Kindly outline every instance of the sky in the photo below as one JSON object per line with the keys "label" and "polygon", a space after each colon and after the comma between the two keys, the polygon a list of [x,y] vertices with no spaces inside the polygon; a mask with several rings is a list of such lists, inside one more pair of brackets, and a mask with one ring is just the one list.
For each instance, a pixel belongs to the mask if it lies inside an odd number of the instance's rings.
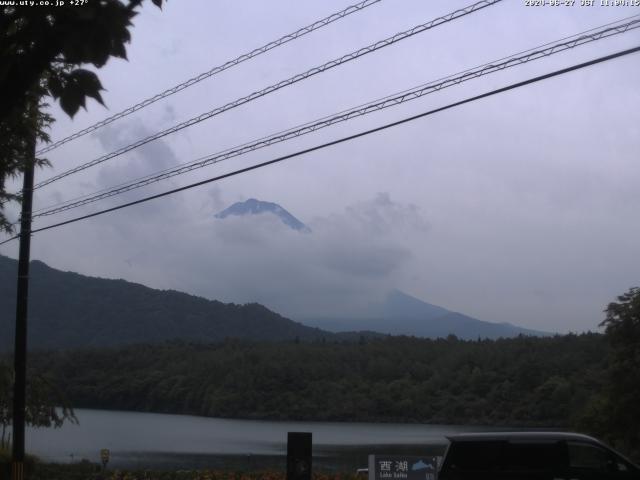
{"label": "sky", "polygon": [[[259,302],[290,318],[353,315],[395,288],[428,302],[487,321],[511,323],[530,328],[564,333],[596,330],[608,303],[640,282],[640,160],[640,54],[635,54],[458,107],[374,134],[164,198],[34,235],[31,256],[59,269],[108,278],[122,278],[157,288],[178,290],[227,302]],[[207,155],[528,49],[640,13],[640,7],[592,5],[527,6],[524,0],[506,0],[315,76],[36,191],[35,210]],[[71,120],[54,103],[51,139],[57,140],[211,68],[355,3],[342,0],[246,2],[168,1],[160,11],[148,1],[135,20],[127,61],[112,58],[99,72],[106,108],[92,101]],[[47,154],[53,166],[36,172],[36,183],[154,133],[382,39],[474,3],[455,0],[383,0],[377,4],[204,81]],[[425,97],[72,211],[36,220],[36,228],[187,184],[382,125],[500,87],[640,44],[639,29],[443,90]],[[251,198],[278,203],[311,228],[311,235],[291,230],[272,217],[214,219],[214,215],[231,204]],[[17,259],[17,241],[0,247],[0,253]],[[17,206],[8,207],[9,218],[17,218]]]}

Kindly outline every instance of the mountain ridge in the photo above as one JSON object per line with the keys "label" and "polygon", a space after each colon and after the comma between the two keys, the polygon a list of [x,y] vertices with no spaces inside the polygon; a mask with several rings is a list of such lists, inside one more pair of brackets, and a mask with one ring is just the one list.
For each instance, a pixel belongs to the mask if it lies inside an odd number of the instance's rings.
{"label": "mountain ridge", "polygon": [[[200,343],[218,342],[231,338],[249,341],[352,341],[389,335],[401,335],[432,338],[445,337],[452,334],[462,339],[512,337],[520,334],[537,336],[546,334],[511,325],[486,322],[424,302],[399,291],[392,292],[384,303],[369,311],[373,316],[356,319],[321,319],[296,321],[286,318],[258,303],[240,305],[212,300],[173,290],[159,290],[121,279],[106,279],[57,270],[38,260],[32,260],[29,311],[29,347],[36,349],[64,349],[84,347],[108,347],[146,343],[156,344],[176,340]],[[10,349],[14,332],[17,261],[0,255],[0,340],[0,351]],[[374,316],[376,310],[385,314]]]}
{"label": "mountain ridge", "polygon": [[339,317],[333,318],[327,317],[300,319],[302,323],[336,333],[346,331],[374,331],[382,334],[397,335],[407,335],[428,338],[446,337],[452,334],[462,339],[473,340],[480,338],[488,338],[513,337],[519,335],[546,336],[552,333],[538,331],[517,326],[506,322],[500,323],[488,322],[423,301],[398,290],[391,290],[383,302],[374,305],[356,317]]}
{"label": "mountain ridge", "polygon": [[[77,273],[57,270],[35,259],[30,267],[29,330],[29,348],[45,348],[109,347],[139,343],[160,343],[176,339],[199,342],[216,342],[231,338],[253,341],[269,341],[334,339],[335,335],[288,319],[257,303],[241,305],[228,304],[172,290],[157,290],[121,279],[116,280],[85,276]],[[12,340],[14,333],[17,261],[0,255],[0,338]],[[7,341],[0,349],[11,347]]]}

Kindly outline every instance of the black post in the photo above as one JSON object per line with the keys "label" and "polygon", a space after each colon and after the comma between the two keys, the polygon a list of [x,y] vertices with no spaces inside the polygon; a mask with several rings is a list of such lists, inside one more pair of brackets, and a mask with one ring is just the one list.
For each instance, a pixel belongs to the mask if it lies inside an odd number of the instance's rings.
{"label": "black post", "polygon": [[287,463],[286,480],[311,480],[312,466],[312,433],[308,432],[288,432],[287,445]]}
{"label": "black post", "polygon": [[34,178],[35,144],[34,140],[31,156],[25,164],[22,199],[21,221],[17,289],[14,364],[14,372],[15,376],[13,400],[13,420],[12,480],[24,480],[26,390],[27,334],[27,320],[29,273],[31,229],[32,206]]}

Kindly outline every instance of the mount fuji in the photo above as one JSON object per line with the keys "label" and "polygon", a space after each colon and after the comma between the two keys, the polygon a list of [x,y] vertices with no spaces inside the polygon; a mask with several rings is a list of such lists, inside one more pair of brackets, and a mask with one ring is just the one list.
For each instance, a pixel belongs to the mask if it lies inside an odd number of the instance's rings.
{"label": "mount fuji", "polygon": [[282,207],[275,203],[262,201],[252,198],[242,202],[237,202],[215,215],[215,218],[222,219],[232,216],[241,216],[267,214],[275,215],[280,221],[292,229],[304,233],[311,233],[311,229]]}

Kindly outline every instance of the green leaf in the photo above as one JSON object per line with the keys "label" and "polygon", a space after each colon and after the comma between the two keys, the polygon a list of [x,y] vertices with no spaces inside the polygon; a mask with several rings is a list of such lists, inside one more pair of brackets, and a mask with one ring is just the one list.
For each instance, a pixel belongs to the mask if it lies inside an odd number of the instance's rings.
{"label": "green leaf", "polygon": [[64,90],[60,98],[60,105],[63,110],[72,118],[76,114],[80,107],[86,108],[85,105],[85,101],[86,95],[82,91],[77,88],[72,87],[68,85]]}
{"label": "green leaf", "polygon": [[55,99],[59,98],[62,94],[64,88],[63,83],[61,76],[54,73],[51,73],[48,80],[48,89],[52,97]]}
{"label": "green leaf", "polygon": [[100,92],[103,88],[96,74],[88,70],[82,69],[77,69],[66,75],[66,81],[59,95],[61,108],[72,118],[81,106],[86,109],[86,97],[90,97],[104,105]]}
{"label": "green leaf", "polygon": [[76,69],[69,74],[69,87],[77,88],[86,96],[93,98],[101,104],[105,105],[99,92],[104,89],[99,79],[95,73],[84,69]]}
{"label": "green leaf", "polygon": [[122,59],[128,60],[127,56],[126,49],[123,43],[117,42],[115,42],[112,47],[112,55],[119,58],[124,58]]}

